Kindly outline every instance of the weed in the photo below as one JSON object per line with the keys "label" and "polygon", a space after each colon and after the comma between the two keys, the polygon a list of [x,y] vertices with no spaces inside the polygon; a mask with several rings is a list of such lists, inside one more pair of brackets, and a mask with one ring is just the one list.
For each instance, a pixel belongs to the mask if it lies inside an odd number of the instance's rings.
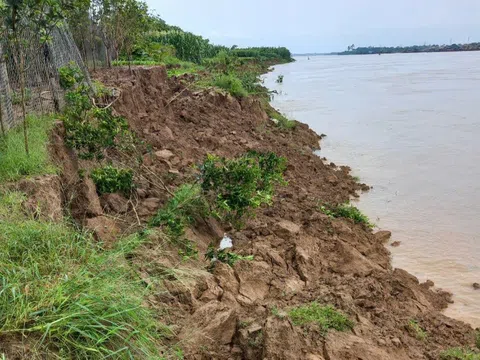
{"label": "weed", "polygon": [[276,80],[277,83],[282,84],[284,79],[284,75],[278,75],[277,79]]}
{"label": "weed", "polygon": [[477,348],[480,349],[480,329],[477,329],[475,335],[475,341],[476,339],[475,343]]}
{"label": "weed", "polygon": [[184,238],[185,232],[185,228],[191,224],[195,223],[196,219],[206,216],[208,213],[208,208],[199,185],[184,184],[176,191],[172,199],[161,209],[157,213],[150,222],[150,226],[162,227],[166,234],[172,241],[180,246],[179,253],[184,259],[197,256],[197,252],[194,243]]}
{"label": "weed", "polygon": [[359,176],[354,176],[352,177],[353,179],[356,183],[360,183],[361,180]]}
{"label": "weed", "polygon": [[123,194],[128,196],[134,187],[133,180],[133,171],[130,169],[117,168],[109,165],[102,168],[97,168],[92,171],[91,176],[97,188],[97,192],[100,194],[105,194],[109,193],[122,192]]}
{"label": "weed", "polygon": [[[165,335],[166,328],[160,329],[150,312],[142,306],[145,290],[124,260],[124,254],[119,251],[101,252],[89,234],[78,233],[64,224],[49,223],[8,217],[0,220],[0,240],[2,247],[0,254],[0,277],[1,281],[0,312],[1,329],[3,336],[28,336],[39,341],[35,349],[41,353],[53,350],[64,358],[102,359],[107,358],[150,358],[157,354],[155,343],[158,336]],[[17,201],[3,199],[0,206],[5,209],[6,203],[15,208]]]}
{"label": "weed", "polygon": [[103,155],[103,150],[109,148],[122,147],[131,142],[132,138],[132,134],[128,131],[128,124],[125,118],[118,116],[113,116],[111,108],[100,108],[96,106],[90,97],[92,92],[89,86],[83,82],[83,76],[77,67],[70,65],[59,69],[62,86],[69,91],[65,95],[65,99],[67,104],[63,118],[66,132],[66,144],[70,147],[76,149],[79,153],[79,157],[84,159],[101,158]]}
{"label": "weed", "polygon": [[207,198],[214,207],[214,214],[221,218],[225,218],[238,223],[242,217],[263,204],[270,204],[274,193],[274,184],[286,184],[283,177],[283,173],[286,167],[286,159],[273,153],[264,153],[250,152],[240,157],[233,159],[225,159],[210,154],[201,167],[202,188]]}
{"label": "weed", "polygon": [[233,96],[238,97],[244,97],[248,95],[248,93],[243,86],[242,82],[239,78],[231,74],[227,75],[223,74],[217,76],[214,80],[214,85],[228,92]]}
{"label": "weed", "polygon": [[288,311],[288,314],[294,324],[295,325],[300,326],[310,324],[317,324],[319,327],[322,333],[326,334],[330,328],[340,331],[344,331],[353,328],[354,323],[343,314],[330,305],[324,306],[319,305],[316,301],[309,304],[293,308]]}
{"label": "weed", "polygon": [[480,353],[476,352],[474,352],[468,349],[458,348],[452,348],[445,351],[440,354],[440,359],[445,360],[480,360]]}
{"label": "weed", "polygon": [[284,319],[286,315],[286,314],[282,312],[275,306],[271,308],[271,314],[280,319]]}
{"label": "weed", "polygon": [[265,110],[268,116],[281,128],[285,130],[288,130],[293,129],[296,127],[297,123],[296,121],[288,119],[287,117],[272,107],[268,104],[266,105],[265,106]]}
{"label": "weed", "polygon": [[421,328],[417,321],[413,320],[410,320],[408,324],[408,327],[410,331],[414,334],[417,339],[423,341],[427,338],[427,334],[425,330]]}
{"label": "weed", "polygon": [[229,266],[233,266],[236,262],[242,260],[246,260],[251,261],[255,259],[253,255],[248,256],[244,256],[231,252],[226,249],[216,250],[214,246],[210,245],[205,256],[205,258],[213,262],[218,261],[228,264]]}
{"label": "weed", "polygon": [[27,120],[29,127],[29,141],[30,153],[28,156],[25,152],[23,129],[19,127],[10,130],[4,137],[0,137],[0,183],[7,181],[14,181],[19,179],[24,176],[34,176],[46,174],[55,173],[56,169],[51,163],[49,158],[47,146],[49,139],[49,132],[52,127],[53,121],[53,117],[47,117],[29,116]]}
{"label": "weed", "polygon": [[358,209],[354,206],[347,203],[346,204],[342,204],[335,207],[328,205],[320,205],[319,210],[323,213],[333,218],[347,218],[352,219],[356,223],[363,224],[372,229],[375,225],[370,222],[369,218]]}

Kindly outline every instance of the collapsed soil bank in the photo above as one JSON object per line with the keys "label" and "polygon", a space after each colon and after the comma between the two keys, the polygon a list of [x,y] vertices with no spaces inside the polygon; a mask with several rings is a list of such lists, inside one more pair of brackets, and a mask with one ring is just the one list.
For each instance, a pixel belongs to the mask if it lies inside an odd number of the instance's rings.
{"label": "collapsed soil bank", "polygon": [[[171,189],[193,178],[195,171],[192,166],[201,162],[208,153],[229,157],[242,154],[249,150],[272,151],[288,159],[286,177],[289,186],[279,188],[273,206],[264,208],[239,231],[234,231],[211,219],[199,224],[188,232],[189,239],[195,242],[200,255],[198,260],[182,261],[175,248],[156,238],[132,259],[146,283],[158,284],[158,274],[167,269],[176,269],[175,275],[161,278],[157,293],[148,299],[147,305],[166,314],[158,318],[171,326],[175,334],[170,341],[184,349],[185,359],[396,359],[437,359],[440,351],[453,346],[474,345],[474,333],[470,326],[440,314],[450,300],[450,295],[434,288],[431,282],[420,284],[417,279],[403,270],[392,269],[388,251],[383,244],[389,233],[374,234],[368,228],[344,219],[332,219],[318,211],[318,202],[337,204],[345,202],[363,188],[349,174],[349,168],[324,164],[313,152],[319,145],[319,136],[302,123],[290,131],[282,131],[268,117],[258,101],[252,98],[238,99],[211,91],[192,91],[178,79],[169,79],[163,66],[154,68],[112,69],[95,75],[101,82],[121,90],[120,98],[113,105],[116,112],[127,118],[133,131],[152,148],[152,152],[143,154],[145,171],[153,177],[158,177]],[[134,210],[121,210],[120,200],[98,199],[90,184],[84,184],[80,201],[72,201],[76,218],[92,229],[108,228],[119,234],[137,221],[145,222],[167,201],[168,195],[152,181],[140,181]],[[315,327],[305,329],[294,326],[286,316],[273,315],[271,308],[284,309],[314,301],[331,304],[346,313],[356,324],[350,332],[331,332],[324,338]],[[219,242],[226,231],[232,237],[236,253],[254,256],[254,261],[240,261],[232,267],[219,263],[211,275],[202,256],[211,242]],[[57,161],[67,166],[63,176],[63,183],[76,176],[71,157],[59,144],[53,151]],[[426,339],[418,339],[408,326],[411,320],[416,320],[428,334]],[[115,222],[110,215],[122,215],[121,221]]]}

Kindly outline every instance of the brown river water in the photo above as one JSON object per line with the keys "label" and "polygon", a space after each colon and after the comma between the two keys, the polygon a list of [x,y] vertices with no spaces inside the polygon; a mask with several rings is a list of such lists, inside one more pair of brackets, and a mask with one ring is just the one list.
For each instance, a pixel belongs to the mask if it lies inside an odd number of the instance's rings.
{"label": "brown river water", "polygon": [[[353,174],[374,188],[363,195],[357,205],[379,228],[393,231],[392,241],[401,241],[400,247],[391,247],[393,266],[405,269],[423,281],[430,279],[439,287],[452,292],[455,303],[446,310],[446,314],[480,327],[480,290],[474,290],[472,284],[480,280],[480,52],[406,54],[355,56],[330,56],[298,57],[295,63],[277,66],[265,78],[265,86],[279,92],[272,104],[289,117],[306,123],[319,134],[326,134],[319,155],[339,165],[350,165]],[[284,75],[283,84],[277,84],[275,80],[279,74]]]}

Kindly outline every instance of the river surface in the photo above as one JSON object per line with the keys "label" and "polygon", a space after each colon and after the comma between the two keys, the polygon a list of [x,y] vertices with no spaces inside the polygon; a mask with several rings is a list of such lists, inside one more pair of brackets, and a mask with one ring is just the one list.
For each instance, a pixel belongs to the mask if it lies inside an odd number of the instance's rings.
{"label": "river surface", "polygon": [[[350,165],[354,174],[374,189],[362,195],[357,205],[381,228],[393,231],[392,241],[401,241],[400,247],[388,246],[392,253],[393,266],[405,269],[418,277],[420,281],[431,280],[440,288],[453,292],[455,304],[447,309],[446,314],[468,322],[475,326],[480,326],[480,290],[474,290],[472,284],[480,279],[480,52],[460,53],[371,55],[363,56],[329,56],[299,57],[295,63],[277,66],[265,79],[266,86],[279,92],[272,104],[289,117],[306,123],[319,134],[327,134],[321,145],[319,155],[339,165]],[[275,80],[279,74],[284,75],[283,84],[277,84]]]}

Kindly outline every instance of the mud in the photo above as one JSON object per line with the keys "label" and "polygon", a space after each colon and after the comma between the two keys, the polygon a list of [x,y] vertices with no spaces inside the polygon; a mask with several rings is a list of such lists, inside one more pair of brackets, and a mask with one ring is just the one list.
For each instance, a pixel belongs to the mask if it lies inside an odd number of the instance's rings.
{"label": "mud", "polygon": [[[200,255],[198,260],[182,261],[175,247],[156,234],[131,260],[139,267],[142,279],[158,291],[148,299],[147,305],[161,312],[160,319],[172,327],[174,335],[170,341],[184,349],[186,359],[302,359],[317,360],[364,359],[437,359],[440,351],[453,346],[474,345],[474,332],[470,326],[444,316],[441,312],[451,302],[450,294],[434,288],[431,281],[422,284],[413,276],[402,270],[392,269],[385,243],[391,235],[387,232],[375,234],[368,228],[344,219],[331,219],[317,210],[319,202],[340,204],[369,187],[357,183],[349,174],[349,168],[328,164],[313,153],[319,146],[320,137],[302,123],[291,131],[282,131],[268,117],[256,99],[238,99],[209,90],[193,91],[179,79],[168,79],[165,68],[114,69],[96,74],[97,79],[121,90],[120,97],[113,106],[117,113],[126,117],[133,131],[153,149],[143,154],[144,174],[140,179],[134,207],[125,214],[122,222],[143,223],[169,198],[161,183],[169,190],[195,176],[192,165],[201,163],[207,153],[231,157],[251,149],[273,151],[288,158],[287,186],[279,188],[273,206],[260,209],[255,218],[248,220],[244,229],[237,232],[211,219],[202,222],[188,231],[188,237],[196,243]],[[345,333],[332,331],[325,337],[315,327],[303,328],[294,326],[283,311],[290,307],[315,301],[325,304],[332,304],[347,314],[355,323],[353,330]],[[120,199],[100,199],[92,195],[84,181],[76,178],[68,184],[84,197],[75,214],[87,223],[97,223],[103,212],[119,207],[124,213],[128,206]],[[254,261],[240,261],[232,267],[218,263],[213,274],[209,273],[203,255],[211,241],[220,243],[225,232],[232,238],[235,251],[244,255],[254,255]],[[429,334],[424,340],[417,339],[407,325],[413,319]],[[57,158],[65,157],[63,152],[57,149]],[[73,196],[71,204],[78,204],[78,196]],[[280,311],[276,314],[271,313],[274,307]]]}

